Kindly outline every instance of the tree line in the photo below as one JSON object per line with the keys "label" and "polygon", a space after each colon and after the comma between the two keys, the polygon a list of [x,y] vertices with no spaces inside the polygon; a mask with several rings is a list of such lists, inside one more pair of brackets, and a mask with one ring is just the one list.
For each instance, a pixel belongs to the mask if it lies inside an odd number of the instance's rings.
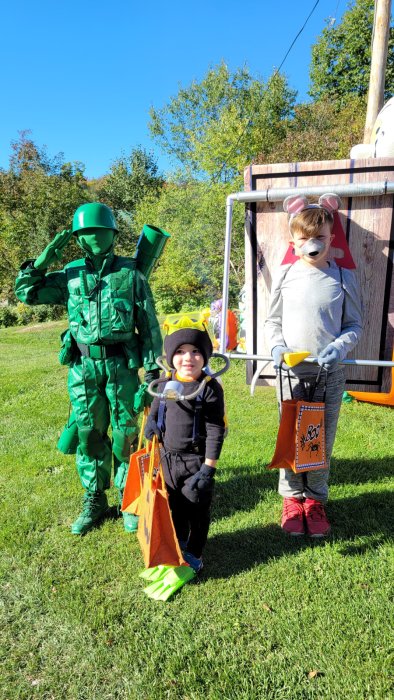
{"label": "tree line", "polygon": [[[173,312],[205,306],[221,295],[226,195],[243,188],[243,168],[249,164],[348,158],[351,146],[362,142],[368,89],[374,2],[370,0],[353,0],[338,24],[329,21],[312,48],[310,70],[310,101],[297,104],[297,93],[289,84],[285,75],[276,71],[266,80],[254,77],[246,67],[230,72],[225,62],[209,69],[203,79],[182,89],[162,107],[151,109],[149,128],[156,143],[174,162],[174,172],[165,178],[159,172],[155,155],[138,146],[115,159],[106,175],[99,180],[87,180],[82,162],[66,163],[62,154],[52,157],[34,141],[30,132],[23,132],[11,146],[9,167],[0,171],[0,323],[23,322],[37,312],[43,318],[57,310],[28,310],[20,305],[12,313],[14,280],[21,262],[28,257],[36,257],[59,230],[69,225],[74,211],[83,202],[100,200],[114,209],[120,230],[116,252],[127,255],[133,254],[143,223],[149,223],[165,228],[172,238],[150,280],[159,312]],[[243,213],[236,207],[234,225],[234,246],[232,251],[230,296],[234,304],[243,283],[244,260]],[[391,27],[386,76],[386,100],[394,94],[394,31]],[[82,254],[73,241],[66,249],[62,264]]]}

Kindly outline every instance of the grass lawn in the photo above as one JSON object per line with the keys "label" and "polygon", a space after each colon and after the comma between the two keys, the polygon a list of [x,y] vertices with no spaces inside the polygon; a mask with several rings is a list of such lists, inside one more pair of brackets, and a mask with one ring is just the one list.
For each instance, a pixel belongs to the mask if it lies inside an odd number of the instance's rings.
{"label": "grass lawn", "polygon": [[[56,450],[57,439],[68,413],[66,369],[56,362],[63,321],[36,326],[1,330],[1,506],[0,699],[91,700],[200,700],[275,699],[385,700],[393,697],[393,543],[391,539],[394,530],[393,463],[394,412],[390,408],[358,403],[343,404],[334,452],[328,513],[333,525],[333,535],[323,543],[287,538],[279,528],[281,500],[276,491],[277,474],[265,469],[273,453],[277,427],[277,412],[273,388],[258,388],[252,399],[245,383],[245,366],[235,362],[224,378],[230,430],[220,461],[210,535],[204,556],[205,568],[198,581],[187,585],[167,603],[150,601],[143,593],[144,582],[137,575],[144,568],[136,537],[125,533],[121,521],[113,517],[83,538],[72,536],[68,528],[80,509],[82,492],[72,456],[66,457]],[[114,489],[109,494],[112,503],[117,502]]]}

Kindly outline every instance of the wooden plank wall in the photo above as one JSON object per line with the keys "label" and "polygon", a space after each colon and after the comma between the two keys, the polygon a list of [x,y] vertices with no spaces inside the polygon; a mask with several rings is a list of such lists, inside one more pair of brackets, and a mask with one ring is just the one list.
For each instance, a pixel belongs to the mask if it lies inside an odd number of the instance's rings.
{"label": "wooden plank wall", "polygon": [[[393,272],[394,234],[393,195],[386,196],[342,198],[341,220],[353,258],[357,266],[356,272],[361,285],[364,314],[364,330],[362,339],[349,358],[376,359],[392,359],[394,332],[394,295]],[[287,250],[289,238],[287,216],[283,211],[282,203],[262,203],[246,204],[245,266],[247,317],[246,347],[248,353],[269,355],[264,336],[264,323],[267,313],[273,271],[279,266]],[[330,192],[330,185],[390,181],[394,181],[394,158],[382,159],[327,161],[249,166],[245,171],[245,191],[275,188],[326,186],[326,191]],[[347,388],[361,391],[388,392],[391,385],[391,370],[366,367],[346,367]],[[271,364],[260,372],[259,384],[274,384],[274,374]],[[249,361],[247,365],[247,378],[250,383],[258,363]]]}

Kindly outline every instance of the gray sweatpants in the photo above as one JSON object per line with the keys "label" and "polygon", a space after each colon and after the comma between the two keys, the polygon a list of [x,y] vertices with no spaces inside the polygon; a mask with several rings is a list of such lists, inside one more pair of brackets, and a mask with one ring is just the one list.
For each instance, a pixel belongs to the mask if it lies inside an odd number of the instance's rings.
{"label": "gray sweatpants", "polygon": [[[339,368],[328,374],[325,402],[326,457],[328,468],[296,474],[290,469],[279,469],[279,493],[286,498],[311,498],[319,501],[326,502],[328,498],[328,484],[330,460],[334,443],[338,420],[345,383],[345,378],[343,369]],[[315,374],[301,379],[290,373],[291,383],[294,398],[308,400],[308,393],[311,381],[315,381]],[[291,399],[289,384],[286,373],[282,373],[283,399]],[[317,402],[322,401],[324,386],[323,376],[312,399]],[[280,400],[279,377],[277,383],[277,391],[278,401],[280,407]]]}

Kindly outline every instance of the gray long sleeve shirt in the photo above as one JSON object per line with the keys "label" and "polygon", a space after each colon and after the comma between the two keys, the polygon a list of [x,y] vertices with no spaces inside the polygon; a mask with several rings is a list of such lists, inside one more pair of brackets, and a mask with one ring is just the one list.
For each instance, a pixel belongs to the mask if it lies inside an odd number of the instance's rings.
{"label": "gray long sleeve shirt", "polygon": [[[281,266],[273,280],[269,310],[265,325],[266,336],[271,350],[276,346],[285,346],[293,349],[306,350],[316,357],[330,342],[339,350],[342,361],[360,339],[362,328],[362,318],[360,292],[354,271],[345,269],[341,273],[335,262],[330,262],[330,266],[324,270],[306,265],[301,260],[291,265]],[[305,362],[298,366],[301,374],[306,368]],[[308,367],[309,373],[311,368],[309,363]]]}

